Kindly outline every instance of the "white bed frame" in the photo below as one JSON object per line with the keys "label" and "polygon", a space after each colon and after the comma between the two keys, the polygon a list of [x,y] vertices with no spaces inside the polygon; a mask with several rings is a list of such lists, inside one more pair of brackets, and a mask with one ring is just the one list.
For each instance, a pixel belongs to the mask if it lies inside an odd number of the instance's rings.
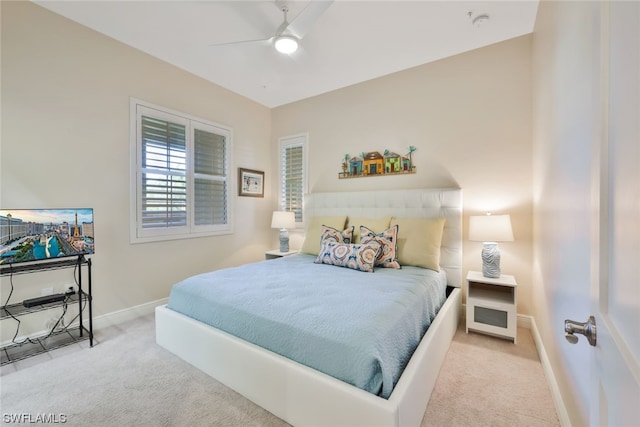
{"label": "white bed frame", "polygon": [[345,214],[356,217],[380,217],[387,216],[425,218],[446,217],[441,254],[441,265],[447,274],[449,285],[455,287],[414,353],[388,400],[377,396],[276,354],[162,306],[156,307],[156,341],[160,345],[270,412],[294,426],[420,426],[442,363],[458,325],[461,310],[462,258],[462,189],[413,189],[363,192],[320,193],[310,194],[305,197],[305,217]]}

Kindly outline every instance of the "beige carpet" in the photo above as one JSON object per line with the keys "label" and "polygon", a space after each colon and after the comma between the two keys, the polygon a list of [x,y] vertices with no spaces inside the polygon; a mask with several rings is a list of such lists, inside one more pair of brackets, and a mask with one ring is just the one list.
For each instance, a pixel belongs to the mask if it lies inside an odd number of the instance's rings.
{"label": "beige carpet", "polygon": [[560,426],[555,408],[530,331],[523,328],[518,328],[518,337],[516,346],[509,341],[480,334],[464,332],[464,325],[460,325],[451,345],[437,381],[421,426]]}
{"label": "beige carpet", "polygon": [[[89,350],[86,343],[4,366],[0,380],[0,402],[3,425],[7,425],[7,414],[27,414],[32,418],[51,414],[62,415],[69,426],[283,426],[287,424],[166,351],[155,344],[153,316],[147,316],[136,321],[96,332],[98,344]],[[461,328],[455,336],[423,420],[422,426],[559,426],[549,391],[529,331],[520,328],[518,345],[479,334],[465,334]]]}

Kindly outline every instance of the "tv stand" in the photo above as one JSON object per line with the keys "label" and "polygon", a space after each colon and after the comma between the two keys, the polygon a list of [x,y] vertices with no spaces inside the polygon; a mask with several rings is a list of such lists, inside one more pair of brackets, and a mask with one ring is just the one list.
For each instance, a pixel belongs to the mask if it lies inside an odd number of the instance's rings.
{"label": "tv stand", "polygon": [[[71,325],[59,331],[55,331],[43,336],[31,338],[23,343],[13,343],[0,347],[0,365],[4,365],[58,348],[88,339],[91,348],[93,344],[92,293],[92,280],[91,276],[92,260],[81,255],[76,258],[69,258],[52,261],[12,265],[0,265],[0,276],[7,276],[70,268],[77,268],[78,276],[77,284],[79,288],[75,294],[68,293],[63,300],[54,301],[27,306],[22,301],[0,307],[0,321],[6,320],[57,307],[61,307],[65,304],[78,304],[78,315],[77,324]],[[83,280],[82,269],[83,265],[87,270],[87,283],[86,291],[83,287]],[[84,304],[88,310],[88,327],[85,321]]]}

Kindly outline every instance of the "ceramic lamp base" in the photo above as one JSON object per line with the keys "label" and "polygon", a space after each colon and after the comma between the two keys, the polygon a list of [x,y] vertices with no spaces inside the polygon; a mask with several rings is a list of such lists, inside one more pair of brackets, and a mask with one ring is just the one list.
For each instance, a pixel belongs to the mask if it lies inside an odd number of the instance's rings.
{"label": "ceramic lamp base", "polygon": [[279,236],[280,248],[279,247],[280,252],[288,252],[289,250],[289,235],[287,229],[281,229],[280,232]]}
{"label": "ceramic lamp base", "polygon": [[500,267],[500,254],[497,243],[489,242],[484,242],[482,252],[481,254],[483,263],[482,270],[483,276],[489,278],[499,278],[501,274]]}

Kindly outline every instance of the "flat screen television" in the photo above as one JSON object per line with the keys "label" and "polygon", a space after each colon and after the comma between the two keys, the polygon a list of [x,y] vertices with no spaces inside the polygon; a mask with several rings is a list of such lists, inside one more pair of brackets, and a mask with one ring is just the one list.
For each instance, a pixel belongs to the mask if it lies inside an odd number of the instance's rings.
{"label": "flat screen television", "polygon": [[73,257],[95,253],[94,238],[94,227],[93,208],[78,208],[76,209],[0,209],[0,264],[9,264],[56,259],[64,257]]}

